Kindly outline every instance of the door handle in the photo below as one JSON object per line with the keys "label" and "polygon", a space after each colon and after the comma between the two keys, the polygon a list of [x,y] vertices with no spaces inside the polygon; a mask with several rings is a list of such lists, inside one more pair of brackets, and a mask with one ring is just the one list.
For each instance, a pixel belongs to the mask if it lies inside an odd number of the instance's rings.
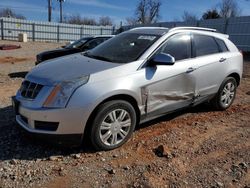
{"label": "door handle", "polygon": [[190,73],[196,70],[196,68],[191,67],[187,69],[186,72],[186,73]]}
{"label": "door handle", "polygon": [[218,61],[221,62],[225,62],[226,60],[226,58],[222,58]]}

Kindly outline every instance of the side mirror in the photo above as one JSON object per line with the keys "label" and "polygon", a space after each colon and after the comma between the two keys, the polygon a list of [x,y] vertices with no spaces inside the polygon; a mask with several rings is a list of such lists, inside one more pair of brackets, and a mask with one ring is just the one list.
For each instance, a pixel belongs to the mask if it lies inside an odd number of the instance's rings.
{"label": "side mirror", "polygon": [[149,65],[151,66],[162,65],[174,65],[175,61],[175,58],[172,56],[168,54],[164,53],[159,53],[161,54],[157,54],[152,57],[149,61]]}

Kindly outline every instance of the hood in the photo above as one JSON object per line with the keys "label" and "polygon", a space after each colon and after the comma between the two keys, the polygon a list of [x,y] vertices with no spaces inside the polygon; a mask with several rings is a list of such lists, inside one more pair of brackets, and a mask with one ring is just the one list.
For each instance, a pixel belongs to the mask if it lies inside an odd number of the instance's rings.
{"label": "hood", "polygon": [[95,73],[121,65],[122,64],[113,63],[94,59],[84,56],[80,53],[79,53],[67,56],[46,61],[46,62],[40,64],[33,68],[27,75],[25,79],[26,79],[32,82],[39,83],[43,85],[54,85],[63,81],[70,80]]}

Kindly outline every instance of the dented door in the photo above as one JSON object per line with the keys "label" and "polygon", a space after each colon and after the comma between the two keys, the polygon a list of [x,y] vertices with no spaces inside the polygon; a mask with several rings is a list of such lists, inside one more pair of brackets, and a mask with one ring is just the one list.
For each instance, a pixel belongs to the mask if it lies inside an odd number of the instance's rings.
{"label": "dented door", "polygon": [[188,68],[190,67],[192,62],[189,60],[185,60],[172,66],[158,66],[154,68],[152,67],[148,67],[145,69],[145,73],[150,76],[146,76],[148,79],[148,84],[142,87],[142,97],[144,98],[146,115],[153,116],[162,114],[171,111],[187,106],[191,104],[195,96],[195,92],[196,80],[195,80],[192,72],[187,72]]}
{"label": "dented door", "polygon": [[170,54],[174,57],[176,61],[174,65],[158,65],[154,67],[146,67],[145,71],[147,83],[142,89],[145,105],[146,114],[151,115],[158,115],[184,107],[190,105],[193,101],[195,97],[195,93],[196,81],[193,74],[193,62],[191,50],[191,40],[190,33],[181,33],[172,36],[166,40],[166,42],[159,48],[155,54],[160,53]]}

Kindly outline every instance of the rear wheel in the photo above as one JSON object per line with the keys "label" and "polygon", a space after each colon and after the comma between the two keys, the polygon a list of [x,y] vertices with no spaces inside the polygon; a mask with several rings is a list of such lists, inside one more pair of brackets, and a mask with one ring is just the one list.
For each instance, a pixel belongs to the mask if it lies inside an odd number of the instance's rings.
{"label": "rear wheel", "polygon": [[97,111],[96,116],[92,124],[90,134],[91,132],[91,141],[96,150],[109,150],[117,148],[123,144],[129,139],[133,132],[136,124],[136,113],[132,105],[126,101],[118,100],[110,101],[103,104],[99,107]]}
{"label": "rear wheel", "polygon": [[237,83],[235,79],[236,78],[231,77],[227,77],[223,82],[218,92],[212,101],[213,104],[216,109],[220,110],[224,110],[230,107],[234,100],[236,95]]}

